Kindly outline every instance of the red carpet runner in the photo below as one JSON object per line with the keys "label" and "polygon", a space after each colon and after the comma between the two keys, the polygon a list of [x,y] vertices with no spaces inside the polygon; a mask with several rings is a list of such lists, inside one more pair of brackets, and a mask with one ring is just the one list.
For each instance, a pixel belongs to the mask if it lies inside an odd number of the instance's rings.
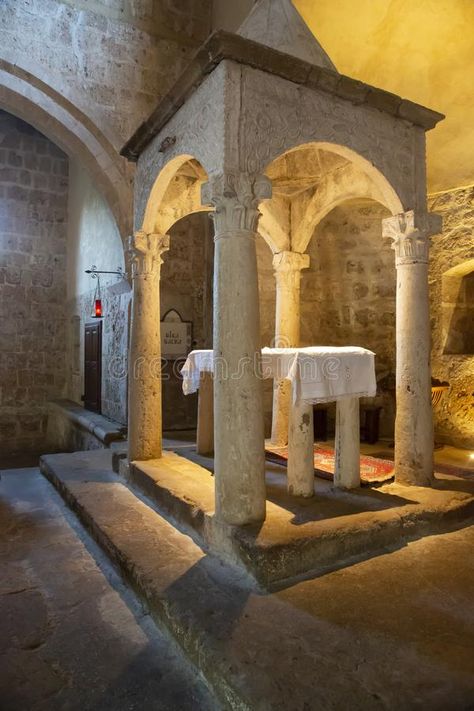
{"label": "red carpet runner", "polygon": [[[387,482],[393,478],[394,462],[369,456],[361,455],[361,484],[373,484]],[[316,444],[314,450],[314,458],[315,476],[329,480],[333,480],[335,453],[333,448]],[[268,443],[266,445],[266,457],[269,461],[273,461],[280,464],[286,464],[288,457],[288,451],[287,447],[270,447]]]}

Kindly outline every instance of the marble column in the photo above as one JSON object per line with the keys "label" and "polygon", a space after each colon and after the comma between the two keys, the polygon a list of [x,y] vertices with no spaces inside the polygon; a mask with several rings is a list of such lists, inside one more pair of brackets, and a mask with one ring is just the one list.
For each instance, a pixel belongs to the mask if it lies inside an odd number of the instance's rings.
{"label": "marble column", "polygon": [[160,310],[160,275],[163,252],[169,249],[169,235],[149,234],[139,231],[129,240],[129,251],[131,259],[133,292],[132,297],[132,312],[129,351],[128,410],[129,461],[143,461],[161,457],[162,451],[161,355]]}
{"label": "marble column", "polygon": [[215,361],[214,384],[214,441],[215,457],[216,517],[229,524],[241,525],[264,521],[266,506],[262,384],[260,371],[261,350],[257,263],[255,238],[259,216],[258,205],[261,200],[271,197],[271,183],[266,177],[243,174],[226,174],[213,177],[203,188],[203,204],[212,204],[215,208],[213,215],[215,234],[214,287],[214,351]]}
{"label": "marble column", "polygon": [[[300,342],[300,298],[301,270],[309,267],[309,255],[290,251],[284,251],[274,255],[273,262],[276,284],[275,347],[298,347]],[[288,442],[289,417],[291,397],[291,388],[288,380],[275,380],[274,387],[272,425],[271,442],[278,446],[285,446]]]}
{"label": "marble column", "polygon": [[383,235],[392,239],[396,260],[397,279],[396,302],[396,412],[395,435],[395,474],[397,483],[428,486],[433,482],[433,457],[434,443],[431,395],[431,370],[430,366],[431,336],[428,272],[429,250],[429,236],[441,230],[441,219],[436,215],[416,215],[412,210],[383,220]]}

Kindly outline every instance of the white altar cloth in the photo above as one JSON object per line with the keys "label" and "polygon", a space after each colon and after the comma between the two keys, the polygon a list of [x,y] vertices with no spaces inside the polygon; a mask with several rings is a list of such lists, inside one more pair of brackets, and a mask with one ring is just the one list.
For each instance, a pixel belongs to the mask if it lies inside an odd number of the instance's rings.
{"label": "white altar cloth", "polygon": [[[261,378],[287,379],[292,382],[293,404],[303,401],[312,404],[334,401],[344,398],[373,397],[376,393],[375,354],[371,351],[357,347],[310,347],[306,348],[262,348]],[[187,395],[199,390],[200,372],[214,372],[214,358],[212,350],[195,350],[190,353],[181,371],[183,378],[183,392]]]}

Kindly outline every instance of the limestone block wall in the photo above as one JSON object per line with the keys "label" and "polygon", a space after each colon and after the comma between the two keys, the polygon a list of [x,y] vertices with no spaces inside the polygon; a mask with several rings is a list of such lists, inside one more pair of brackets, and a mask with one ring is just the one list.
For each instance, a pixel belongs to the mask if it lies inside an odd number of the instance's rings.
{"label": "limestone block wall", "polygon": [[474,448],[474,353],[472,348],[474,329],[474,290],[472,286],[474,270],[474,186],[431,196],[429,200],[430,209],[443,216],[443,234],[433,238],[430,261],[430,279],[433,341],[432,358],[433,376],[449,383],[449,390],[444,394],[438,407],[434,411],[436,436],[439,441],[450,443],[463,447]]}
{"label": "limestone block wall", "polygon": [[36,76],[86,114],[112,142],[117,150],[134,129],[148,114],[195,49],[209,34],[211,23],[211,0],[86,0],[2,0],[0,18],[0,55]]}
{"label": "limestone block wall", "polygon": [[364,205],[346,203],[330,212],[317,228],[309,246],[310,268],[303,272],[302,287],[302,316],[301,333],[302,345],[332,345],[336,346],[353,345],[368,348],[376,353],[376,371],[379,384],[377,401],[383,408],[381,415],[381,435],[392,437],[394,421],[395,339],[395,304],[396,282],[394,252],[382,237],[382,219],[388,215],[386,209],[376,203],[370,202]]}
{"label": "limestone block wall", "polygon": [[[203,213],[188,216],[174,225],[170,231],[170,251],[164,254],[161,276],[161,318],[171,309],[177,310],[183,320],[193,322],[193,348],[212,348],[212,307],[213,243],[212,228],[208,214]],[[164,362],[163,399],[163,425],[165,430],[179,430],[196,427],[197,413],[197,395],[184,396],[182,392],[182,382],[177,371],[184,361],[174,361]]]}
{"label": "limestone block wall", "polygon": [[[355,345],[372,349],[376,354],[376,366],[379,383],[378,403],[382,406],[381,433],[388,437],[392,436],[394,419],[395,345],[395,304],[396,278],[393,249],[383,240],[381,221],[389,213],[381,206],[370,201],[365,204],[346,203],[335,209],[319,224],[309,245],[310,268],[302,271],[301,294],[301,345]],[[257,243],[260,291],[262,345],[270,345],[274,334],[275,312],[275,280],[273,275],[271,251],[260,236]],[[266,425],[271,417],[271,388],[264,383]]]}
{"label": "limestone block wall", "polygon": [[43,447],[46,429],[46,400],[64,395],[66,321],[65,316],[68,158],[52,143],[28,125],[7,113],[0,111],[0,402],[0,448],[4,451],[37,451]]}

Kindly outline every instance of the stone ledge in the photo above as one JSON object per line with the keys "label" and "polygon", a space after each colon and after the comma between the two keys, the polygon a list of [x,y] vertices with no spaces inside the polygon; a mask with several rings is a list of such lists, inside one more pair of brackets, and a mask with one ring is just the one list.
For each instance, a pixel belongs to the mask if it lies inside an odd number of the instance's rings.
{"label": "stone ledge", "polygon": [[214,520],[214,479],[208,471],[173,452],[165,452],[161,460],[132,463],[128,479],[155,502],[159,508],[186,530],[196,533],[202,545],[222,555],[233,563],[241,565],[263,586],[272,588],[289,579],[349,565],[356,559],[364,559],[430,534],[445,532],[474,515],[474,482],[439,474],[434,488],[408,487],[392,483],[373,489],[361,489],[348,492],[334,490],[330,482],[316,480],[316,496],[309,500],[289,496],[286,491],[286,477],[282,467],[267,465],[267,520],[259,527],[229,527]]}
{"label": "stone ledge", "polygon": [[258,708],[271,710],[260,688],[262,684],[261,675],[242,663],[238,652],[226,650],[226,639],[222,636],[226,615],[237,617],[242,600],[246,600],[252,589],[252,581],[238,571],[205,554],[201,548],[133,494],[111,470],[111,452],[107,450],[46,455],[40,458],[40,471],[54,486],[138,594],[145,599],[152,615],[159,624],[164,624],[191,660],[197,665],[222,703],[222,708],[249,711],[255,708],[249,701],[252,692],[261,698],[264,705]]}
{"label": "stone ledge", "polygon": [[59,414],[74,425],[91,434],[102,444],[107,447],[113,442],[125,439],[127,430],[125,426],[120,424],[101,415],[87,410],[78,404],[68,399],[59,399],[48,402],[51,410]]}

